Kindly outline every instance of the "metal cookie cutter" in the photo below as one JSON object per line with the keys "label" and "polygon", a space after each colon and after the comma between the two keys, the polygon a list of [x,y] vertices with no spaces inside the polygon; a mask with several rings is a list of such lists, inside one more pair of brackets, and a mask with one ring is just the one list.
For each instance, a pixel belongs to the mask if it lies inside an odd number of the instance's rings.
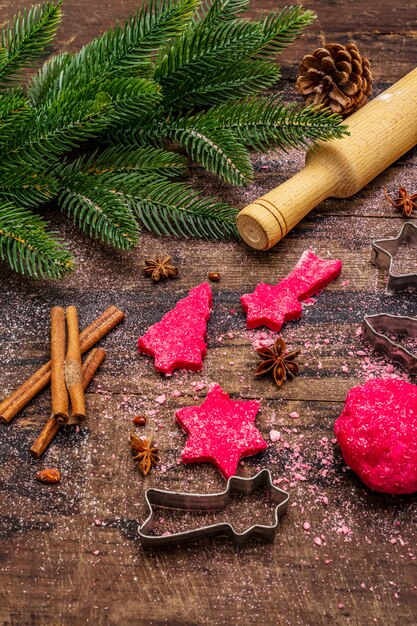
{"label": "metal cookie cutter", "polygon": [[386,334],[398,334],[403,335],[417,339],[417,318],[396,315],[384,314],[377,314],[364,316],[363,327],[364,335],[378,350],[384,353],[394,361],[399,363],[411,373],[417,373],[417,355],[390,339]]}
{"label": "metal cookie cutter", "polygon": [[378,266],[388,270],[388,280],[387,289],[400,290],[417,289],[417,266],[415,273],[407,274],[395,274],[391,271],[393,260],[393,256],[398,250],[402,243],[411,243],[417,247],[417,226],[410,222],[405,222],[398,236],[394,238],[379,239],[372,242],[372,251],[371,262]]}
{"label": "metal cookie cutter", "polygon": [[[279,519],[287,510],[289,494],[273,485],[270,470],[264,469],[251,478],[242,478],[235,476],[229,478],[226,488],[223,492],[208,494],[179,493],[151,488],[145,491],[145,496],[150,514],[144,523],[139,528],[139,535],[143,548],[160,548],[190,541],[200,538],[208,538],[216,536],[229,536],[236,545],[241,546],[252,537],[258,537],[272,542],[277,532]],[[207,511],[222,510],[226,508],[230,498],[231,493],[247,495],[254,493],[264,486],[267,487],[270,501],[276,505],[273,523],[269,525],[254,525],[243,532],[237,532],[230,523],[218,523],[199,527],[188,531],[174,533],[167,535],[155,535],[151,534],[155,522],[153,506],[181,509],[189,511]]]}

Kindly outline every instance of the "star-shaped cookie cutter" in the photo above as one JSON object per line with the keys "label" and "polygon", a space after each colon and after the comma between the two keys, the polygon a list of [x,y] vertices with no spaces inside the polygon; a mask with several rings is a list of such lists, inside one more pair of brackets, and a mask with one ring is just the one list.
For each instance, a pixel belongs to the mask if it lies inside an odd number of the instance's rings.
{"label": "star-shaped cookie cutter", "polygon": [[390,339],[389,334],[399,334],[417,339],[417,318],[405,316],[386,314],[376,314],[364,316],[363,326],[364,336],[373,344],[375,348],[382,352],[395,362],[399,363],[411,373],[417,373],[417,355]]}
{"label": "star-shaped cookie cutter", "polygon": [[417,289],[417,266],[416,273],[402,274],[396,274],[392,272],[393,256],[395,255],[402,243],[411,243],[417,247],[417,226],[411,222],[405,222],[398,236],[394,238],[377,239],[372,242],[372,248],[371,263],[388,270],[388,279],[387,288],[398,291],[402,290]]}
{"label": "star-shaped cookie cutter", "polygon": [[[225,491],[208,494],[174,492],[151,488],[146,490],[145,495],[146,502],[149,509],[149,516],[139,528],[139,535],[143,548],[162,548],[203,538],[209,538],[217,536],[226,536],[231,538],[235,545],[242,546],[252,537],[258,537],[272,543],[278,530],[279,518],[286,512],[290,495],[274,485],[269,470],[264,469],[251,478],[242,478],[237,476],[229,477]],[[237,532],[231,524],[222,522],[203,526],[186,531],[160,535],[151,534],[155,521],[154,511],[153,507],[164,507],[189,511],[208,511],[223,510],[227,507],[231,494],[251,495],[263,487],[267,487],[269,499],[275,506],[273,523],[269,525],[254,525],[242,532]]]}

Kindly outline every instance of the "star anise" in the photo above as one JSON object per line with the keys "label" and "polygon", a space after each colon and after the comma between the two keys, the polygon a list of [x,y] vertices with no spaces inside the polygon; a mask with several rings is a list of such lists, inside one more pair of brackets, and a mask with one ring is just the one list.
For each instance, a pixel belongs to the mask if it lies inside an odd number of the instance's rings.
{"label": "star anise", "polygon": [[145,259],[145,266],[144,271],[145,275],[150,275],[153,281],[157,282],[164,278],[172,278],[178,276],[178,269],[171,264],[171,257],[167,255],[160,255],[162,256],[157,256],[153,259]]}
{"label": "star anise", "polygon": [[292,378],[299,373],[299,367],[296,360],[302,350],[298,349],[287,353],[286,344],[282,338],[278,338],[270,348],[262,347],[256,351],[262,360],[255,372],[255,376],[272,375],[276,384],[280,387],[288,378]]}
{"label": "star anise", "polygon": [[392,205],[395,208],[402,211],[404,217],[410,217],[412,213],[413,209],[417,209],[417,193],[410,195],[407,191],[405,187],[401,186],[399,188],[398,195],[395,201],[388,195],[386,188],[384,188],[384,192],[386,197]]}
{"label": "star anise", "polygon": [[159,461],[158,448],[153,446],[153,437],[152,435],[147,438],[142,438],[131,432],[130,437],[130,442],[132,449],[132,451],[136,453],[132,460],[139,460],[138,466],[141,473],[145,476],[148,474],[151,467],[157,465]]}

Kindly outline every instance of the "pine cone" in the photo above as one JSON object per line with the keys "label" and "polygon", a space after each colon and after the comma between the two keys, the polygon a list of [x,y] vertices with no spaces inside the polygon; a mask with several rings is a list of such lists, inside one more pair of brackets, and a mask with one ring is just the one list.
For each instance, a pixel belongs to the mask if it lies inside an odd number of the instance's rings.
{"label": "pine cone", "polygon": [[334,112],[345,116],[361,108],[367,101],[372,92],[372,77],[368,59],[361,56],[356,46],[352,43],[345,45],[330,43],[325,47],[316,49],[311,55],[306,55],[300,64],[299,75],[296,82],[296,89],[305,99],[307,104],[328,106]]}

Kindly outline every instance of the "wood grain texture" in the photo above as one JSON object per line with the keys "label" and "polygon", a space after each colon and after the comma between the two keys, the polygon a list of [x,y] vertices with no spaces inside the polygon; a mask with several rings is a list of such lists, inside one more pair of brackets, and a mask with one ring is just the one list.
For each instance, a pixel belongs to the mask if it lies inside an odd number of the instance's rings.
{"label": "wood grain texture", "polygon": [[[350,200],[327,199],[274,249],[257,253],[240,243],[215,244],[144,236],[134,253],[118,253],[88,239],[52,209],[47,215],[53,228],[67,239],[80,264],[74,274],[61,282],[35,283],[16,276],[0,265],[0,396],[4,396],[49,358],[49,309],[76,303],[82,328],[113,303],[126,313],[125,321],[100,342],[108,355],[86,394],[88,422],[78,433],[61,431],[41,462],[30,457],[29,449],[50,410],[50,391],[42,392],[9,426],[0,428],[0,621],[4,626],[119,625],[185,626],[276,625],[340,626],[415,625],[417,604],[416,496],[394,498],[369,492],[344,465],[333,439],[333,423],[341,410],[347,390],[374,371],[387,375],[387,366],[355,335],[364,314],[383,311],[417,316],[416,294],[385,294],[385,274],[369,264],[371,239],[398,233],[403,220],[383,197],[384,184],[393,194],[400,183],[415,191],[416,151],[408,153]],[[183,466],[178,460],[186,437],[174,421],[175,410],[205,396],[206,389],[193,390],[195,381],[218,382],[235,397],[262,399],[257,423],[266,440],[272,427],[280,431],[281,440],[256,457],[246,459],[238,473],[248,476],[266,466],[291,494],[290,506],[274,545],[252,542],[239,551],[223,539],[159,553],[143,553],[137,539],[137,524],[145,515],[143,489],[150,486],[208,492],[223,488],[223,477],[210,465]],[[353,37],[370,59],[376,80],[376,94],[417,65],[416,2],[318,0],[304,3],[320,15],[315,24],[283,57],[283,80],[276,88],[294,98],[293,85],[299,59],[321,41],[346,41]],[[304,310],[302,321],[285,326],[283,336],[293,347],[302,346],[301,375],[281,389],[252,377],[257,360],[252,346],[259,334],[246,331],[238,297],[261,281],[272,282],[286,275],[309,245],[322,257],[343,259],[343,275]],[[165,379],[154,372],[150,359],[136,353],[136,339],[192,287],[204,280],[211,269],[222,273],[222,281],[214,286],[214,309],[209,325],[209,349],[203,372]],[[135,1],[66,0],[57,49],[75,50],[118,19],[126,18],[136,7]],[[302,168],[303,154],[292,152],[284,156],[271,153],[255,158],[256,183],[242,191],[222,184],[198,168],[192,168],[193,184],[243,207]],[[128,442],[134,414],[148,415],[148,425],[137,433],[155,433],[163,463],[143,480],[132,460]],[[143,258],[159,251],[171,254],[180,271],[178,279],[154,285],[142,275]],[[48,486],[35,482],[35,471],[48,465],[61,468],[61,484]],[[3,20],[30,2],[3,0],[1,7]],[[252,16],[278,6],[274,0],[253,1]],[[253,523],[259,509],[246,508],[242,522]],[[165,404],[154,401],[165,393]]]}

